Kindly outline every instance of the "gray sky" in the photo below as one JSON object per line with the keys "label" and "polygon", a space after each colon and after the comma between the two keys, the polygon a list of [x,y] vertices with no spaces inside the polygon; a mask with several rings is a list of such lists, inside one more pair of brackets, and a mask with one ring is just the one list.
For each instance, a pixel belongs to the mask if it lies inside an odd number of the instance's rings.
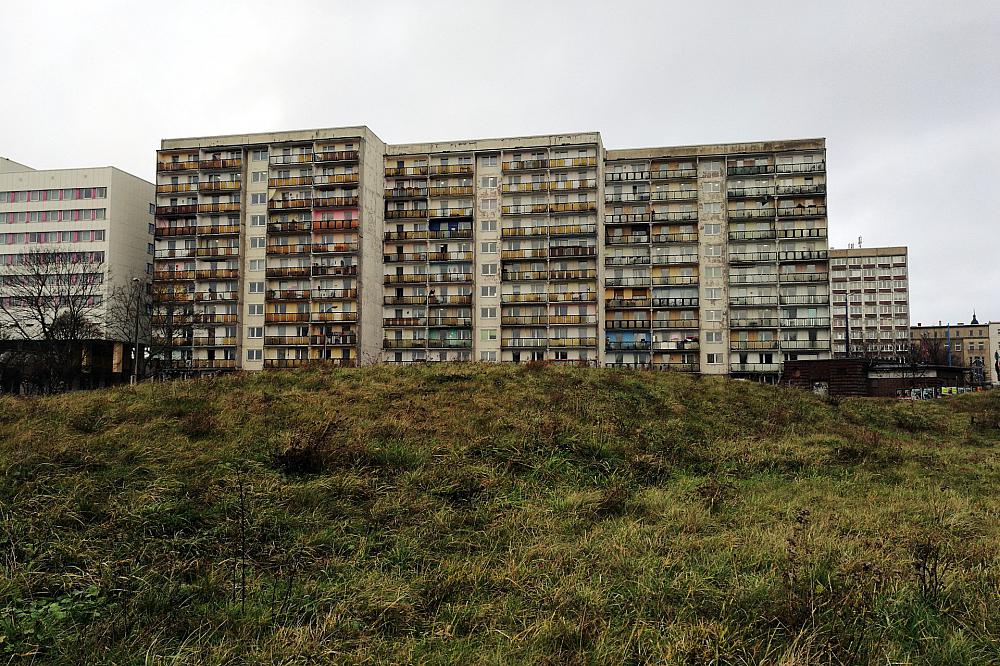
{"label": "gray sky", "polygon": [[566,1],[336,2],[48,2],[5,2],[0,54],[5,92],[0,111],[0,154],[40,169],[111,164],[153,180],[155,151],[161,138],[363,124],[390,143],[597,130],[610,148],[821,136],[828,140],[831,245],[842,248],[862,235],[866,246],[902,244],[910,246],[912,322],[968,321],[974,306],[982,318],[1000,319],[1000,222],[989,196],[1000,179],[1000,3],[994,0],[777,2]]}

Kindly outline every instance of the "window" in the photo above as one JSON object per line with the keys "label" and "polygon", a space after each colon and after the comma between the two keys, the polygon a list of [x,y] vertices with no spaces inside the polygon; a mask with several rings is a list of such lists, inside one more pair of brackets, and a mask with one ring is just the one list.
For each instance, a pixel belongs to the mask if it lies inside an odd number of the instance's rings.
{"label": "window", "polygon": [[251,193],[250,204],[265,204],[267,199],[267,193]]}
{"label": "window", "polygon": [[498,180],[496,176],[486,176],[481,178],[481,186],[485,188],[493,188],[497,187]]}
{"label": "window", "polygon": [[722,256],[722,245],[709,245],[706,249],[706,256],[713,257],[718,257]]}
{"label": "window", "polygon": [[722,224],[706,224],[704,228],[706,235],[717,235],[721,234]]}
{"label": "window", "polygon": [[481,333],[480,338],[481,341],[495,341],[497,338],[497,329],[481,329]]}
{"label": "window", "polygon": [[249,293],[264,293],[264,282],[249,282]]}
{"label": "window", "polygon": [[490,155],[481,158],[481,166],[497,166],[497,155]]}
{"label": "window", "polygon": [[485,285],[481,287],[481,297],[495,297],[497,293],[497,289],[495,285]]}
{"label": "window", "polygon": [[267,149],[257,149],[252,151],[251,156],[252,156],[252,160],[257,161],[267,160],[268,156],[268,152]]}
{"label": "window", "polygon": [[702,206],[704,213],[721,213],[721,203],[717,202],[712,203],[703,203]]}
{"label": "window", "polygon": [[481,310],[481,317],[491,319],[497,317],[497,309],[494,307],[482,307]]}
{"label": "window", "polygon": [[482,200],[481,205],[481,210],[486,211],[491,211],[496,210],[497,200],[491,198]]}
{"label": "window", "polygon": [[247,361],[258,361],[262,359],[262,349],[247,349]]}
{"label": "window", "polygon": [[481,253],[493,254],[497,253],[497,242],[482,242],[481,245]]}
{"label": "window", "polygon": [[706,317],[706,321],[713,322],[718,322],[722,321],[722,310],[705,310]]}
{"label": "window", "polygon": [[497,358],[497,351],[482,351],[480,354],[480,360],[488,362],[496,362]]}
{"label": "window", "polygon": [[498,264],[494,263],[488,263],[482,265],[482,275],[496,275],[497,271]]}
{"label": "window", "polygon": [[706,331],[705,334],[705,341],[708,343],[722,343],[722,331]]}
{"label": "window", "polygon": [[707,363],[711,365],[723,364],[723,354],[719,353],[707,353]]}
{"label": "window", "polygon": [[716,266],[708,266],[703,269],[706,278],[722,278],[722,267]]}
{"label": "window", "polygon": [[256,183],[263,182],[267,182],[267,171],[257,171],[251,173],[251,182]]}
{"label": "window", "polygon": [[722,288],[707,288],[705,291],[707,300],[718,300],[722,298]]}
{"label": "window", "polygon": [[263,327],[248,327],[247,332],[247,337],[252,339],[263,338]]}
{"label": "window", "polygon": [[249,261],[249,271],[260,271],[264,270],[265,266],[265,260],[261,259],[253,259]]}
{"label": "window", "polygon": [[265,248],[266,246],[266,238],[263,236],[255,236],[250,238],[250,248],[254,249]]}
{"label": "window", "polygon": [[702,188],[704,192],[717,193],[721,191],[720,184],[719,182],[704,182]]}
{"label": "window", "polygon": [[482,220],[480,227],[482,231],[496,231],[497,227],[497,220]]}
{"label": "window", "polygon": [[263,310],[264,306],[263,304],[248,304],[248,315],[254,315],[259,316],[264,314]]}

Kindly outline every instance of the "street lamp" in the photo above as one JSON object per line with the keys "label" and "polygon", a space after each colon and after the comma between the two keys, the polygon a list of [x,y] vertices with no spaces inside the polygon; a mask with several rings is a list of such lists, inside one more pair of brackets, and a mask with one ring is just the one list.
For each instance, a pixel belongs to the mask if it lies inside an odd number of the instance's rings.
{"label": "street lamp", "polygon": [[138,381],[139,355],[139,323],[141,303],[141,279],[133,276],[132,281],[135,292],[135,312],[133,348],[133,370],[130,384],[135,385]]}

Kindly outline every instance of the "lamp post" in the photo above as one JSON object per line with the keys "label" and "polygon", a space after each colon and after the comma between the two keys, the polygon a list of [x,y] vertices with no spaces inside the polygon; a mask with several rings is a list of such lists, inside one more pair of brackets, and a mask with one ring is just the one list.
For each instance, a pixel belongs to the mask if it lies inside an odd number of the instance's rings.
{"label": "lamp post", "polygon": [[138,383],[139,356],[139,323],[141,303],[141,279],[133,276],[132,281],[135,293],[135,311],[133,347],[133,370],[130,384],[134,385]]}

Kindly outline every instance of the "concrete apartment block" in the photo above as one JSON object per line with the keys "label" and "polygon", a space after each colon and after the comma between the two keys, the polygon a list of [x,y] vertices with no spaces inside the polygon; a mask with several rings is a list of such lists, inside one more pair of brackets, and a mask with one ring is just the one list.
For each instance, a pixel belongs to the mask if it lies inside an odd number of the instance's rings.
{"label": "concrete apartment block", "polygon": [[[366,127],[165,140],[158,154],[157,285],[182,332],[176,338],[175,366],[195,370],[297,366],[323,359],[347,365],[371,362],[405,363],[448,360],[524,362],[538,360],[576,364],[651,367],[768,378],[776,376],[784,359],[830,357],[830,323],[827,242],[825,140],[819,139],[606,151],[597,132],[459,141],[386,145]],[[327,160],[320,153],[350,151],[349,159]],[[254,164],[255,158],[268,168],[266,178]]]}
{"label": "concrete apartment block", "polygon": [[910,333],[908,274],[908,252],[905,246],[834,249],[830,251],[833,344],[832,351],[835,357],[847,357],[847,340],[850,339],[850,356],[892,360],[909,358]]}

